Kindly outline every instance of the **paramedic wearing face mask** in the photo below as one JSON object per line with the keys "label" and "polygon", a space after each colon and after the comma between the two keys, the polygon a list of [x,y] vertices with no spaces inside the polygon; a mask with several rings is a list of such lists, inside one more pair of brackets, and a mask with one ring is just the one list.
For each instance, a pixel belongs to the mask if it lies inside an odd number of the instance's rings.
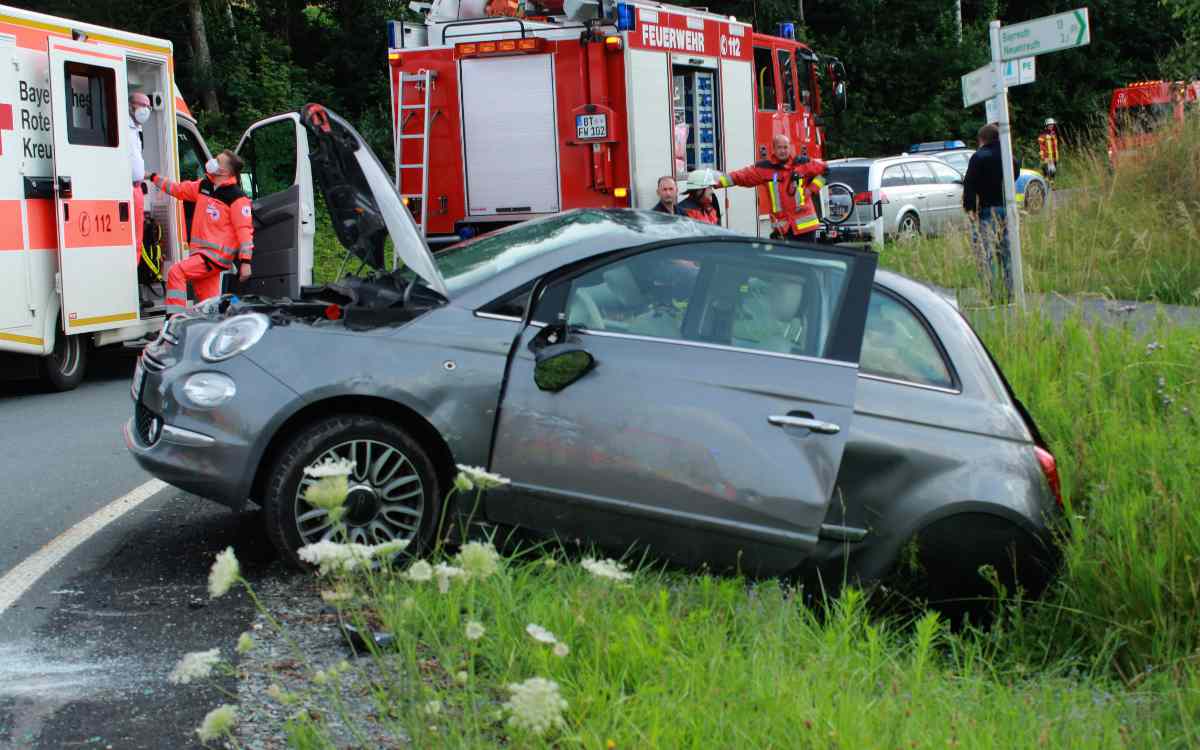
{"label": "paramedic wearing face mask", "polygon": [[132,190],[133,220],[136,241],[135,255],[139,264],[141,260],[144,228],[143,220],[145,195],[147,190],[144,181],[146,176],[143,152],[143,126],[149,118],[151,111],[151,102],[146,94],[138,92],[129,95],[129,130],[128,147],[132,177]]}
{"label": "paramedic wearing face mask", "polygon": [[191,282],[200,301],[220,294],[220,274],[231,267],[236,260],[239,265],[239,280],[245,282],[250,276],[253,251],[253,228],[251,203],[240,187],[241,159],[228,149],[206,162],[206,177],[197,181],[175,182],[155,174],[150,177],[154,185],[177,199],[196,203],[189,257],[171,267],[167,277],[166,308],[168,313],[181,312],[187,305],[186,286]]}

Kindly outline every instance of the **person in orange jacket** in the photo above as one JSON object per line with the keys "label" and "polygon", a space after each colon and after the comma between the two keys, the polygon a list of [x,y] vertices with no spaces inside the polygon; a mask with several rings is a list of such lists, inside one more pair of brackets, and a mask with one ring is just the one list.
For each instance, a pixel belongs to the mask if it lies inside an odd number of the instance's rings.
{"label": "person in orange jacket", "polygon": [[1057,172],[1057,165],[1059,158],[1059,143],[1056,122],[1053,118],[1046,118],[1044,125],[1044,129],[1038,136],[1039,155],[1041,164],[1041,171],[1053,182]]}
{"label": "person in orange jacket", "polygon": [[186,259],[173,265],[168,273],[165,305],[168,313],[181,312],[187,304],[186,283],[192,283],[199,300],[220,295],[220,274],[230,268],[236,260],[239,264],[239,280],[244,282],[250,277],[253,252],[253,229],[251,201],[240,188],[241,159],[230,150],[225,150],[206,162],[206,177],[197,181],[175,182],[154,174],[149,177],[155,186],[177,199],[196,203],[190,246],[191,252]]}
{"label": "person in orange jacket", "polygon": [[688,217],[706,224],[721,225],[721,214],[714,195],[712,185],[717,179],[711,170],[707,169],[695,170],[688,175],[687,184],[688,188],[687,198],[678,204],[678,208]]}
{"label": "person in orange jacket", "polygon": [[729,187],[733,185],[748,187],[766,186],[774,237],[794,240],[813,241],[820,226],[814,197],[823,184],[828,168],[824,161],[801,156],[794,158],[790,141],[785,135],[775,135],[772,144],[772,159],[759,161],[752,165],[720,176],[714,187]]}

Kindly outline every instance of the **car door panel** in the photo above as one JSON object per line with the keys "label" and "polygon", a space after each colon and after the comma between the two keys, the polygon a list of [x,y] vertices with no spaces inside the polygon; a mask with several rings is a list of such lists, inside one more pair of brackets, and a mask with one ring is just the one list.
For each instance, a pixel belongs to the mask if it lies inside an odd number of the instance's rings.
{"label": "car door panel", "polygon": [[[574,330],[567,339],[595,359],[595,368],[559,392],[540,391],[534,381],[538,347],[547,333],[536,325],[528,326],[516,343],[498,420],[492,468],[514,482],[506,492],[488,496],[489,518],[618,546],[644,541],[674,560],[693,564],[698,556],[715,565],[772,573],[799,563],[815,545],[836,476],[853,408],[857,366],[854,361],[751,350],[733,344],[733,334],[713,337],[703,321],[710,311],[694,309],[702,298],[719,308],[722,300],[697,295],[681,332],[694,341],[603,330]],[[857,284],[873,275],[874,256],[862,255],[851,260],[853,272],[826,346],[848,346],[855,361],[862,338]]]}

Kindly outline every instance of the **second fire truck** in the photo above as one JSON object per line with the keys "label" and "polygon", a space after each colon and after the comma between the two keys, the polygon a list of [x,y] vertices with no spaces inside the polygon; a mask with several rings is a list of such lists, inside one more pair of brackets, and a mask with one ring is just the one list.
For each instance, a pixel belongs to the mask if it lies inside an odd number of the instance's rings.
{"label": "second fire truck", "polygon": [[[658,178],[668,174],[682,180],[695,169],[731,170],[767,157],[773,135],[787,134],[797,153],[820,159],[824,150],[823,104],[838,112],[845,104],[844,70],[838,60],[817,55],[782,24],[779,35],[761,34],[734,17],[663,4],[574,0],[525,0],[524,7],[492,0],[439,0],[412,4],[423,20],[389,24],[389,54],[398,188],[431,242],[452,241],[514,222],[580,207],[652,207]],[[750,234],[769,235],[765,196],[741,189],[724,191],[720,201],[725,226]]]}

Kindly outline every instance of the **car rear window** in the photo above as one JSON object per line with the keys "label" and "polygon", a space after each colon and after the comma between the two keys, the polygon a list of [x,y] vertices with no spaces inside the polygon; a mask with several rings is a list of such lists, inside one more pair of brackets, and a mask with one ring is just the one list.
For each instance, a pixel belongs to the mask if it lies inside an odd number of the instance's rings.
{"label": "car rear window", "polygon": [[865,191],[869,189],[868,184],[869,166],[843,166],[831,165],[827,178],[827,183],[843,183],[847,185],[856,193]]}

